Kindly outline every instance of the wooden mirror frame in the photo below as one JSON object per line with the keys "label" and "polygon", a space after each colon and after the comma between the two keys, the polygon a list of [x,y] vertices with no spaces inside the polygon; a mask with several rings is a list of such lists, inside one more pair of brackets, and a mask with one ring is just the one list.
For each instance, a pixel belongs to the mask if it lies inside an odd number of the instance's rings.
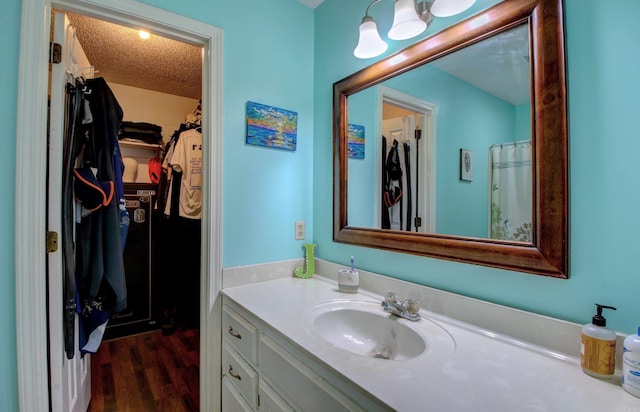
{"label": "wooden mirror frame", "polygon": [[[563,17],[563,0],[508,0],[498,4],[377,62],[333,84],[334,231],[333,239],[337,242],[426,256],[560,278],[568,278],[568,139]],[[526,243],[478,238],[353,227],[348,225],[348,158],[347,154],[348,96],[503,31],[524,23],[529,23],[531,58],[532,134],[533,154],[533,200],[532,243]]]}

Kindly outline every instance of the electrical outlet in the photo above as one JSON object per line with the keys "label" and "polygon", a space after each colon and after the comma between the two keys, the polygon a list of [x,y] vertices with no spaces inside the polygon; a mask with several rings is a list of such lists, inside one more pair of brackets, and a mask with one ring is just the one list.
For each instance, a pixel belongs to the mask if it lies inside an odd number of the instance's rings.
{"label": "electrical outlet", "polygon": [[303,221],[295,221],[295,239],[298,240],[303,240],[305,237],[305,222]]}

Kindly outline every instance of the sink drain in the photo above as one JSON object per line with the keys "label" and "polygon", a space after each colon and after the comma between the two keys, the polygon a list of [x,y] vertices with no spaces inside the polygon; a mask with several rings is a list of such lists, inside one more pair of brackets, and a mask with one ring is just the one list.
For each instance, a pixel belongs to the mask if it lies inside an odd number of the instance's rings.
{"label": "sink drain", "polygon": [[372,358],[379,359],[384,359],[388,360],[393,358],[393,352],[389,346],[385,345],[379,345],[376,347],[371,351],[369,356]]}

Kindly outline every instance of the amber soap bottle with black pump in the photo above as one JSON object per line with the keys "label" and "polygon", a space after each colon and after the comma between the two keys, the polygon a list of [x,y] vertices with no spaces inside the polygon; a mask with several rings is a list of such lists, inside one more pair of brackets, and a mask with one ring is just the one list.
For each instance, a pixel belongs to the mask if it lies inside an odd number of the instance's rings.
{"label": "amber soap bottle with black pump", "polygon": [[616,310],[615,307],[596,304],[597,312],[593,317],[591,323],[586,324],[582,327],[580,360],[583,371],[589,375],[601,379],[609,379],[614,376],[615,368],[616,342],[616,335],[614,331],[606,327],[606,320],[602,315],[602,309],[609,309]]}

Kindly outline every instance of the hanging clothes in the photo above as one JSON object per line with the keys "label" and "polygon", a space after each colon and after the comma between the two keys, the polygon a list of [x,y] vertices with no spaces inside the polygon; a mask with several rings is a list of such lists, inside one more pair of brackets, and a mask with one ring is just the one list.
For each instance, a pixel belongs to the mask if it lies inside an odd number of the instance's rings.
{"label": "hanging clothes", "polygon": [[86,96],[92,115],[92,122],[85,132],[80,168],[93,174],[97,182],[110,182],[114,185],[116,194],[98,209],[90,210],[85,207],[76,228],[76,266],[78,305],[78,311],[80,315],[80,347],[82,353],[95,353],[102,339],[106,323],[113,313],[121,312],[126,306],[127,297],[123,255],[124,226],[128,223],[128,216],[121,213],[120,203],[123,190],[122,173],[123,167],[119,153],[117,136],[122,120],[123,112],[115,97],[103,78],[86,80],[86,85],[92,92]]}
{"label": "hanging clothes", "polygon": [[412,186],[411,182],[410,151],[410,146],[408,142],[403,142],[404,158],[405,166],[404,170],[405,172],[406,188],[405,193],[407,201],[407,207],[405,225],[404,230],[411,231],[411,224],[413,219],[412,202]]}
{"label": "hanging clothes", "polygon": [[160,179],[159,192],[156,208],[171,217],[181,216],[186,218],[201,219],[202,194],[202,137],[198,123],[182,123],[179,129],[175,131],[165,149],[165,156],[162,162],[162,168],[163,174]]}
{"label": "hanging clothes", "polygon": [[163,177],[161,180],[160,186],[162,189],[162,194],[158,199],[158,209],[162,211],[162,213],[168,216],[177,216],[177,210],[174,206],[172,210],[172,204],[175,205],[175,198],[172,194],[179,193],[179,188],[173,189],[176,179],[180,179],[179,175],[174,176],[174,172],[170,163],[177,141],[178,141],[181,130],[179,131],[175,131],[165,151],[165,156],[162,163]]}
{"label": "hanging clothes", "polygon": [[382,177],[381,182],[381,191],[382,195],[380,199],[381,221],[381,229],[390,229],[390,220],[388,207],[385,200],[385,193],[387,193],[388,187],[388,179],[386,162],[387,152],[387,138],[382,136],[381,166],[381,173]]}
{"label": "hanging clothes", "polygon": [[84,97],[83,85],[77,79],[72,83],[67,83],[66,88],[65,129],[62,180],[62,229],[61,227],[63,266],[64,273],[63,284],[63,303],[64,323],[63,327],[65,352],[68,359],[72,359],[75,355],[75,323],[76,309],[78,301],[76,287],[76,269],[74,235],[74,211],[75,207],[73,185],[73,172],[76,157],[81,149],[85,133],[82,117],[88,118]]}
{"label": "hanging clothes", "polygon": [[388,145],[386,136],[382,136],[382,144],[381,169],[382,173],[381,228],[395,230],[412,231],[417,211],[415,195],[418,167],[412,167],[411,160],[412,151],[411,146],[417,143],[407,139],[399,141],[396,137],[403,138],[399,133],[393,140],[393,144]]}
{"label": "hanging clothes", "polygon": [[173,176],[173,171],[170,162],[177,140],[179,137],[179,132],[175,131],[165,149],[165,155],[162,162],[162,170],[163,174],[161,176],[159,186],[159,193],[156,208],[165,215],[171,216],[171,200]]}
{"label": "hanging clothes", "polygon": [[199,103],[195,110],[186,116],[186,121],[175,131],[167,145],[162,165],[162,174],[160,183],[161,191],[157,204],[157,209],[161,216],[159,228],[165,241],[158,243],[159,253],[158,275],[163,335],[170,335],[182,324],[192,327],[199,327],[199,301],[201,234],[202,196],[202,137],[200,128],[202,117],[201,107]]}
{"label": "hanging clothes", "polygon": [[202,210],[202,134],[195,129],[191,129],[180,134],[180,137],[174,149],[173,154],[169,162],[174,171],[182,173],[181,180],[179,200],[179,216],[192,219],[200,219]]}
{"label": "hanging clothes", "polygon": [[401,162],[401,157],[399,151],[398,141],[394,139],[386,157],[385,165],[386,173],[384,177],[385,181],[385,188],[383,192],[383,199],[389,218],[389,225],[388,229],[397,230],[402,230],[403,222],[403,172]]}

